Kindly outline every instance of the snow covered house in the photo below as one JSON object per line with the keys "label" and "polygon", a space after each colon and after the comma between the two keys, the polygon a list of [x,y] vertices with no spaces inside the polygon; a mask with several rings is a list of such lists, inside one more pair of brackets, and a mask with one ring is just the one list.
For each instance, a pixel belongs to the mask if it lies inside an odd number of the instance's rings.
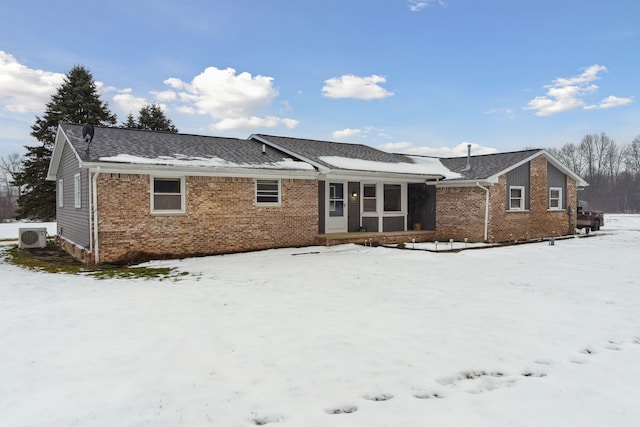
{"label": "snow covered house", "polygon": [[387,153],[368,146],[257,134],[245,139],[225,138],[102,127],[96,127],[90,135],[83,135],[83,125],[62,123],[59,127],[47,178],[57,182],[57,208],[58,240],[61,246],[85,263],[133,261],[151,257],[177,257],[372,240],[383,243],[444,239],[505,240],[566,234],[571,218],[569,206],[575,206],[577,186],[587,185],[543,150],[449,159],[443,159]]}

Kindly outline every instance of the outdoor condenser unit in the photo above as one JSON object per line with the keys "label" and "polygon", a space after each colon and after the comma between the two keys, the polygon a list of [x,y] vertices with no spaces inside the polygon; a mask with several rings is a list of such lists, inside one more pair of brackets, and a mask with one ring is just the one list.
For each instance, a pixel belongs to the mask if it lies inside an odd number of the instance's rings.
{"label": "outdoor condenser unit", "polygon": [[42,248],[46,247],[47,241],[46,242],[47,230],[45,227],[41,227],[37,228],[19,228],[19,248]]}

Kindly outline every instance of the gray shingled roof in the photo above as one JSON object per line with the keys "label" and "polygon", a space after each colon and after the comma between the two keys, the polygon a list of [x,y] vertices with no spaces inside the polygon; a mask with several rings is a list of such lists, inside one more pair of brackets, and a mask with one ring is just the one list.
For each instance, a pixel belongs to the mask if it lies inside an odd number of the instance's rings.
{"label": "gray shingled roof", "polygon": [[400,154],[393,154],[382,151],[366,145],[316,140],[277,136],[261,134],[256,134],[251,137],[256,137],[270,142],[292,153],[298,154],[304,158],[329,168],[333,170],[334,166],[323,161],[320,157],[327,156],[333,156],[372,161],[390,163],[413,163],[412,159]]}
{"label": "gray shingled roof", "polygon": [[539,149],[531,149],[522,151],[471,156],[469,162],[471,166],[469,170],[464,170],[467,164],[467,157],[441,158],[440,160],[443,165],[453,172],[457,172],[463,176],[454,180],[470,180],[485,179],[495,175],[543,150]]}
{"label": "gray shingled roof", "polygon": [[267,145],[265,154],[262,153],[262,144],[256,141],[241,139],[193,135],[96,126],[94,137],[87,152],[87,144],[82,137],[82,131],[83,125],[64,123],[60,126],[80,157],[82,161],[96,162],[121,155],[133,156],[148,159],[156,159],[164,157],[188,159],[193,158],[218,158],[239,165],[261,165],[277,163],[290,156]]}

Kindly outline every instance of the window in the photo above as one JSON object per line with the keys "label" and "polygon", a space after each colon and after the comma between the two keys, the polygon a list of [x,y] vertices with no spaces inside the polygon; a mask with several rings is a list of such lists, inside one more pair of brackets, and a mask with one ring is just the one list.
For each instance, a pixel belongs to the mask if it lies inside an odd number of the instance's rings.
{"label": "window", "polygon": [[511,186],[509,189],[509,210],[525,210],[525,188],[522,186]]}
{"label": "window", "polygon": [[363,212],[376,212],[377,210],[376,188],[376,184],[363,184]]}
{"label": "window", "polygon": [[153,191],[152,198],[152,212],[163,213],[179,213],[184,212],[184,178],[152,178]]}
{"label": "window", "polygon": [[80,173],[78,173],[74,175],[74,204],[75,208],[81,208],[81,178]]}
{"label": "window", "polygon": [[344,184],[340,183],[330,183],[329,188],[329,217],[340,217],[344,216]]}
{"label": "window", "polygon": [[562,203],[562,188],[558,187],[551,187],[549,190],[549,210],[559,210],[563,208]]}
{"label": "window", "polygon": [[398,212],[402,210],[401,201],[401,184],[384,184],[384,212]]}
{"label": "window", "polygon": [[256,182],[256,204],[261,205],[280,205],[280,181],[276,179],[277,180],[265,180],[258,179]]}
{"label": "window", "polygon": [[64,183],[63,179],[59,179],[58,184],[57,193],[58,203],[58,207],[63,207],[64,203],[64,190],[63,192],[64,187]]}

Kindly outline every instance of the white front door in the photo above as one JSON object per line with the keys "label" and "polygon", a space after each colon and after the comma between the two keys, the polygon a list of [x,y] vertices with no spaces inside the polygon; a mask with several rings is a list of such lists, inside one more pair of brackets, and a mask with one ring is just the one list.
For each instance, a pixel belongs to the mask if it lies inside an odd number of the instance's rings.
{"label": "white front door", "polygon": [[327,188],[327,193],[326,229],[326,233],[330,233],[347,232],[347,215],[346,192],[346,182],[329,182]]}

